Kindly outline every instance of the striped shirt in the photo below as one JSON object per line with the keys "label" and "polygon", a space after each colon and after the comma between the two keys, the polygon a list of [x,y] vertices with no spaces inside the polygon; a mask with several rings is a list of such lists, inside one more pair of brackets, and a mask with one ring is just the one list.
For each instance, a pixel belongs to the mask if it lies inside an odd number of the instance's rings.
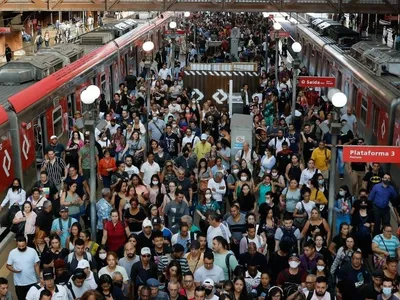
{"label": "striped shirt", "polygon": [[56,186],[61,184],[61,179],[63,176],[65,171],[66,165],[63,159],[56,156],[54,162],[51,162],[43,161],[42,165],[42,169],[43,169],[48,173],[48,177]]}
{"label": "striped shirt", "polygon": [[391,258],[395,258],[396,256],[396,250],[400,247],[400,243],[398,238],[392,234],[391,239],[387,239],[382,235],[384,234],[380,234],[375,236],[372,242],[378,245],[378,246],[380,250],[389,252],[389,254]]}
{"label": "striped shirt", "polygon": [[[158,272],[164,272],[164,270],[169,264],[173,259],[172,258],[170,254],[165,254],[167,255],[159,256],[158,259],[159,262],[158,267]],[[186,274],[186,273],[190,272],[190,270],[188,262],[186,258],[182,257],[183,258],[176,259],[180,264],[181,266],[182,274]]]}

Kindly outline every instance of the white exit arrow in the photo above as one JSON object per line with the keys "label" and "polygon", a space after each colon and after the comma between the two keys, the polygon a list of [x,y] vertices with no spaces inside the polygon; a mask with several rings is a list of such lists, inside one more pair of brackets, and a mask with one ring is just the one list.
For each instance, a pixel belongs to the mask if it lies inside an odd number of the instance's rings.
{"label": "white exit arrow", "polygon": [[221,89],[216,90],[222,95],[222,99],[221,100],[222,102],[226,100],[228,96],[227,93],[226,93]]}
{"label": "white exit arrow", "polygon": [[197,89],[193,89],[193,91],[195,95],[197,94],[198,96],[196,100],[199,101],[201,101],[204,97],[204,95],[199,89],[195,88]]}
{"label": "white exit arrow", "polygon": [[215,101],[219,104],[223,104],[223,103],[220,99],[219,97],[220,93],[218,90],[217,92],[212,95],[214,96],[212,96]]}

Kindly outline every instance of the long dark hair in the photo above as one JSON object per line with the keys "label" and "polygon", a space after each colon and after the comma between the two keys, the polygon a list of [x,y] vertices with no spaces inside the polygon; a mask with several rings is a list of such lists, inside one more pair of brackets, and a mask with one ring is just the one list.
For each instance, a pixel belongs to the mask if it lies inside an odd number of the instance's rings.
{"label": "long dark hair", "polygon": [[[21,180],[18,178],[14,178],[12,181],[11,185],[8,187],[13,191],[18,191],[19,194],[22,190]],[[19,185],[19,188],[17,189],[15,189],[13,185],[15,180],[16,181],[17,181]]]}
{"label": "long dark hair", "polygon": [[246,284],[244,277],[240,276],[237,276],[233,281],[233,289],[231,291],[230,295],[232,299],[235,299],[235,295],[234,292],[235,288],[234,286],[236,282],[236,281],[241,280],[243,284],[243,288],[238,300],[246,300],[248,299],[248,295],[247,291]]}

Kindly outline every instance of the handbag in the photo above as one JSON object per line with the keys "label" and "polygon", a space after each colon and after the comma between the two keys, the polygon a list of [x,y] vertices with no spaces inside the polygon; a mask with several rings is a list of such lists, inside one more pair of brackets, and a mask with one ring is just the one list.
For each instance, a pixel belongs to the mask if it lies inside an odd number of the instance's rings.
{"label": "handbag", "polygon": [[[297,216],[294,220],[293,224],[296,228],[301,229],[302,229],[307,221],[307,217],[303,217],[299,218]],[[301,204],[302,208],[300,213],[299,211],[296,213],[300,214],[304,214],[305,210],[305,208],[302,200],[301,202]]]}
{"label": "handbag", "polygon": [[[17,224],[12,224],[10,230],[11,231],[16,234],[23,234],[25,233],[25,229],[26,221],[22,221]],[[23,211],[22,210],[22,214],[25,219],[25,215]]]}
{"label": "handbag", "polygon": [[[374,262],[374,267],[377,269],[382,269],[383,271],[383,268],[386,264],[386,259],[388,259],[384,256],[381,256],[377,254],[374,254],[374,258],[373,256]],[[382,237],[382,235],[379,235],[384,245],[387,252],[389,252],[385,243]]]}

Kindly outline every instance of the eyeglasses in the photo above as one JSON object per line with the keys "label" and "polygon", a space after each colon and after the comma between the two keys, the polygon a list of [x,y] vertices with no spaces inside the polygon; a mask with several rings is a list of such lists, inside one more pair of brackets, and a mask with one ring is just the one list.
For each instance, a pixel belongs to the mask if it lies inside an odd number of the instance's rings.
{"label": "eyeglasses", "polygon": [[192,283],[194,281],[192,280],[184,280],[185,283]]}
{"label": "eyeglasses", "polygon": [[150,255],[146,254],[148,255],[142,255],[142,257],[146,258],[150,258],[152,256]]}

